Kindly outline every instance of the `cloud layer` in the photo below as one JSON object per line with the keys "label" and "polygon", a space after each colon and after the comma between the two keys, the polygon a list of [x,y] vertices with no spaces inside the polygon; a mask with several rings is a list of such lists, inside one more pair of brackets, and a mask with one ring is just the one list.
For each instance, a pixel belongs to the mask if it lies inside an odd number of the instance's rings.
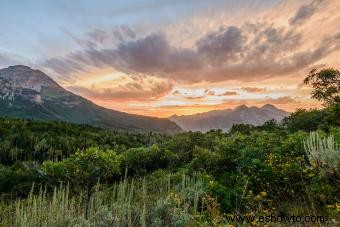
{"label": "cloud layer", "polygon": [[72,86],[68,87],[69,90],[82,95],[89,98],[97,100],[101,100],[110,101],[110,100],[117,101],[135,101],[144,102],[157,100],[162,97],[168,94],[173,88],[173,84],[167,81],[156,81],[158,82],[151,81],[146,85],[144,79],[140,79],[135,81],[131,82],[112,88],[103,88],[99,89],[95,88],[88,88],[81,86]]}
{"label": "cloud layer", "polygon": [[[333,0],[312,0],[290,1],[281,0],[265,1],[246,0],[236,4],[233,0],[217,0],[212,2],[202,1],[170,1],[148,5],[141,2],[137,8],[123,1],[120,7],[127,6],[128,12],[123,13],[119,9],[120,3],[112,3],[116,8],[114,19],[105,10],[111,11],[107,4],[87,4],[87,13],[75,7],[69,16],[73,19],[76,14],[77,20],[65,24],[61,20],[51,21],[47,20],[28,37],[20,34],[30,33],[18,24],[10,27],[6,34],[16,34],[1,37],[0,54],[0,66],[6,67],[13,64],[26,64],[44,71],[63,86],[72,91],[107,107],[140,114],[151,114],[155,116],[168,116],[184,109],[188,112],[225,108],[242,104],[257,105],[269,103],[281,106],[290,111],[296,107],[311,106],[308,88],[299,85],[311,68],[318,66],[327,67],[331,66],[335,67],[339,64],[340,42],[339,22],[340,2]],[[21,23],[22,19],[18,12],[18,18],[9,16],[6,24],[15,24],[15,18]],[[45,10],[36,11],[25,7],[21,10],[37,15]],[[95,7],[102,8],[87,22],[88,13],[96,12]],[[24,60],[18,56],[22,55],[31,61]],[[20,28],[11,33],[13,27]],[[189,11],[181,7],[190,7]],[[67,15],[67,9],[61,9]],[[179,107],[170,110],[170,106]]]}
{"label": "cloud layer", "polygon": [[287,20],[288,26],[265,22],[246,22],[238,26],[222,26],[217,30],[208,32],[193,43],[192,48],[185,48],[171,44],[165,34],[160,31],[151,33],[140,37],[128,27],[123,27],[113,30],[111,35],[118,42],[111,48],[99,48],[109,34],[99,30],[91,32],[85,49],[72,53],[65,57],[48,59],[43,63],[44,67],[51,69],[61,76],[66,78],[70,74],[86,71],[93,67],[111,67],[119,71],[129,74],[140,74],[179,81],[196,82],[202,81],[217,82],[233,80],[248,81],[277,77],[293,73],[312,65],[328,55],[340,49],[340,33],[329,34],[314,42],[305,42],[307,36],[298,27],[304,23],[316,13],[323,0],[315,0],[308,4],[302,5],[291,18]]}
{"label": "cloud layer", "polygon": [[296,13],[289,21],[291,25],[300,24],[302,23],[313,15],[317,10],[319,5],[323,2],[325,2],[325,0],[313,0],[311,3],[302,5],[297,11]]}

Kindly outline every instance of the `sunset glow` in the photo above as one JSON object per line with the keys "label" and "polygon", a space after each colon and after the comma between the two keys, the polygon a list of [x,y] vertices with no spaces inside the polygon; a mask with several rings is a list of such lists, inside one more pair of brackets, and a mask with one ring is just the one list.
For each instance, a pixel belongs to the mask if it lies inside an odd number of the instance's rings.
{"label": "sunset glow", "polygon": [[[108,108],[130,113],[161,117],[168,117],[175,114],[182,115],[204,112],[212,110],[234,108],[242,104],[250,106],[261,106],[265,104],[271,104],[288,111],[293,111],[298,108],[319,108],[322,104],[310,99],[310,88],[303,85],[302,81],[309,71],[314,68],[339,66],[340,40],[339,26],[340,16],[340,1],[326,0],[283,1],[255,0],[234,1],[226,0],[202,1],[156,1],[142,0],[143,4],[129,4],[119,1],[109,7],[100,1],[96,6],[84,3],[80,8],[76,1],[62,1],[58,4],[40,0],[39,7],[22,2],[19,8],[13,8],[13,4],[0,3],[0,27],[3,35],[0,36],[0,68],[15,64],[24,64],[43,70],[66,89],[87,98],[97,104]],[[25,42],[21,42],[20,36],[25,36]],[[19,23],[29,17],[29,22]],[[11,16],[15,10],[16,17]]]}

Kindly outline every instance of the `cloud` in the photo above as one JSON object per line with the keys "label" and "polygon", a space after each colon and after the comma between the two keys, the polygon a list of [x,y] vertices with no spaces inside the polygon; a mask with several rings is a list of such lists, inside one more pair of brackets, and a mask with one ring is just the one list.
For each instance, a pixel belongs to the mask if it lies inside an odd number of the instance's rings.
{"label": "cloud", "polygon": [[104,31],[100,29],[96,29],[88,33],[88,37],[95,43],[100,43],[98,44],[104,43],[105,40],[109,38],[108,34]]}
{"label": "cloud", "polygon": [[205,100],[206,97],[204,96],[187,96],[185,97],[184,98],[184,99],[189,100]]}
{"label": "cloud", "polygon": [[301,103],[299,102],[293,98],[289,96],[283,96],[275,98],[270,97],[266,97],[261,99],[241,99],[237,100],[233,99],[233,100],[228,99],[224,101],[225,102],[219,105],[223,105],[222,106],[226,104],[229,105],[243,105],[241,104],[248,105],[252,105],[261,106],[266,104],[279,105],[289,105]]}
{"label": "cloud", "polygon": [[179,75],[194,68],[198,69],[202,67],[197,55],[193,50],[180,48],[176,48],[170,45],[163,33],[154,33],[142,38],[125,43],[121,43],[115,51],[119,57],[118,63],[115,67],[125,72],[134,73],[142,73],[154,76],[166,78],[176,77],[176,74]]}
{"label": "cloud", "polygon": [[210,33],[205,36],[199,40],[196,44],[198,49],[197,53],[203,56],[206,60],[210,62],[214,65],[220,65],[224,61],[237,60],[240,51],[242,51],[244,42],[246,37],[243,34],[241,29],[235,26],[231,26],[226,28],[220,28],[220,31]]}
{"label": "cloud", "polygon": [[173,85],[166,81],[156,82],[152,82],[149,88],[146,87],[138,81],[134,81],[123,85],[120,85],[114,88],[104,88],[100,89],[92,88],[88,88],[80,86],[71,86],[67,88],[69,90],[73,92],[91,99],[109,100],[116,101],[152,101],[157,100],[165,96],[173,89]]}
{"label": "cloud", "polygon": [[262,106],[266,104],[278,105],[279,106],[283,105],[302,104],[291,97],[289,96],[283,96],[281,97],[275,98],[267,97],[263,99],[242,99],[238,100],[234,99],[230,99],[226,100],[219,104],[209,104],[205,103],[199,104],[194,104],[172,105],[163,105],[158,107],[158,108],[171,109],[205,109],[209,110],[216,109],[221,109],[232,108],[236,107],[240,105],[255,106]]}
{"label": "cloud", "polygon": [[301,24],[311,17],[317,10],[319,6],[325,0],[315,0],[311,2],[312,3],[302,5],[297,11],[295,15],[289,20],[289,23],[292,25]]}
{"label": "cloud", "polygon": [[250,99],[230,100],[225,100],[223,104],[220,104],[221,106],[226,105],[231,105],[236,106],[240,105],[257,106],[262,106],[266,104],[270,104],[278,106],[282,106],[299,104],[301,102],[299,102],[291,97],[289,96],[284,96],[275,98],[270,97],[266,97],[262,99]]}
{"label": "cloud", "polygon": [[172,92],[172,95],[180,95],[181,93],[177,90],[176,90]]}
{"label": "cloud", "polygon": [[251,87],[243,87],[241,88],[244,92],[245,91],[249,93],[262,93],[266,91],[266,90],[265,88]]}
{"label": "cloud", "polygon": [[233,96],[238,95],[238,93],[234,91],[226,91],[222,94],[218,96]]}
{"label": "cloud", "polygon": [[126,26],[120,26],[119,28],[115,29],[112,31],[114,35],[114,37],[121,41],[124,39],[128,38],[133,39],[135,39],[137,35],[130,27]]}
{"label": "cloud", "polygon": [[[220,82],[233,80],[242,81],[257,81],[294,73],[316,63],[331,53],[340,49],[340,34],[330,34],[313,43],[304,41],[304,34],[300,29],[296,29],[293,25],[300,23],[317,11],[317,6],[323,1],[319,0],[298,9],[295,16],[289,20],[292,26],[277,25],[273,23],[257,22],[247,22],[238,26],[223,26],[216,30],[208,32],[197,39],[190,48],[186,47],[176,46],[168,40],[165,34],[161,32],[152,32],[146,35],[141,35],[127,27],[114,30],[111,35],[116,38],[117,42],[109,47],[92,45],[80,51],[74,52],[65,57],[46,59],[41,66],[51,69],[63,79],[67,79],[70,74],[80,74],[94,67],[110,67],[130,75],[146,75],[166,79],[188,82],[198,82],[202,81],[213,82]],[[105,39],[107,34],[99,30],[92,33],[90,41],[100,43]]]}
{"label": "cloud", "polygon": [[262,103],[271,104],[285,104],[298,103],[298,101],[297,101],[291,97],[289,96],[281,96],[283,97],[273,98],[268,97],[263,100]]}
{"label": "cloud", "polygon": [[0,68],[8,67],[9,66],[19,64],[29,64],[26,59],[24,59],[21,57],[20,56],[7,53],[1,53],[0,51]]}
{"label": "cloud", "polygon": [[128,40],[132,40],[136,38],[136,34],[129,26],[123,25],[121,26],[117,26],[107,30],[99,29],[97,28],[86,33],[85,32],[84,38],[80,38],[75,35],[70,31],[65,29],[62,29],[62,30],[66,36],[70,37],[74,42],[82,48],[89,49],[94,49],[104,47],[108,45],[111,46],[115,44],[116,43],[120,43]]}
{"label": "cloud", "polygon": [[215,92],[210,90],[205,90],[205,94],[209,96],[214,96],[215,94]]}

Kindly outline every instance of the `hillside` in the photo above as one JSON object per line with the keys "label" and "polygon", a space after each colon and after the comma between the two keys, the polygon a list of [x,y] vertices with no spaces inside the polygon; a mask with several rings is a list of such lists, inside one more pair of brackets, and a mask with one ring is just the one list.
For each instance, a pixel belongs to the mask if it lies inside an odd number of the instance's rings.
{"label": "hillside", "polygon": [[44,73],[38,70],[34,70],[26,66],[17,65],[9,67],[4,69],[0,69],[0,116],[23,118],[29,119],[54,120],[85,124],[107,128],[121,130],[126,130],[139,132],[146,131],[150,131],[164,133],[175,133],[182,130],[176,124],[166,119],[129,114],[101,107],[84,98],[74,94],[64,89]]}

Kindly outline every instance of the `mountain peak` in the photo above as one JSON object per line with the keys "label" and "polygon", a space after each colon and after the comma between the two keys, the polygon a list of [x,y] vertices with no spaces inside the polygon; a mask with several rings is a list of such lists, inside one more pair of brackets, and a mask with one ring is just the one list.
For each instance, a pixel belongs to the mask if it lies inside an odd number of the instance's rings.
{"label": "mountain peak", "polygon": [[8,69],[15,70],[26,70],[29,71],[27,70],[32,70],[29,66],[21,65],[12,65],[14,66],[9,66]]}
{"label": "mountain peak", "polygon": [[261,109],[272,110],[278,110],[278,108],[271,104],[266,104],[262,106]]}
{"label": "mountain peak", "polygon": [[60,86],[43,72],[23,65],[15,65],[0,70],[0,116],[35,119],[64,121],[83,124],[88,124],[101,127],[120,130],[144,132],[152,131],[162,133],[174,133],[182,131],[176,124],[167,119],[163,119],[143,116],[130,114],[108,109],[98,106],[91,102],[64,89]]}
{"label": "mountain peak", "polygon": [[12,87],[34,89],[32,90],[40,91],[42,87],[49,87],[60,88],[60,86],[54,81],[44,73],[39,70],[36,70],[24,65],[15,65],[13,66],[9,66],[8,68],[0,69],[0,78],[6,79],[7,80],[12,83]]}
{"label": "mountain peak", "polygon": [[235,111],[238,110],[245,110],[249,108],[245,105],[243,104],[239,106],[234,109]]}
{"label": "mountain peak", "polygon": [[196,131],[208,131],[212,129],[221,129],[225,131],[229,130],[234,124],[251,124],[256,126],[261,125],[267,121],[273,119],[280,121],[289,114],[288,113],[275,107],[275,106],[268,104],[260,108],[254,106],[250,107],[245,105],[241,105],[232,110],[214,111],[203,113],[201,113],[198,118],[197,115],[180,116],[176,118],[170,118],[172,120],[185,130]]}
{"label": "mountain peak", "polygon": [[14,65],[6,68],[0,69],[0,76],[2,77],[6,77],[7,74],[7,77],[14,76],[18,77],[20,76],[28,78],[29,77],[44,77],[49,79],[52,80],[51,78],[41,71],[36,69],[32,69],[31,67],[23,65]]}

